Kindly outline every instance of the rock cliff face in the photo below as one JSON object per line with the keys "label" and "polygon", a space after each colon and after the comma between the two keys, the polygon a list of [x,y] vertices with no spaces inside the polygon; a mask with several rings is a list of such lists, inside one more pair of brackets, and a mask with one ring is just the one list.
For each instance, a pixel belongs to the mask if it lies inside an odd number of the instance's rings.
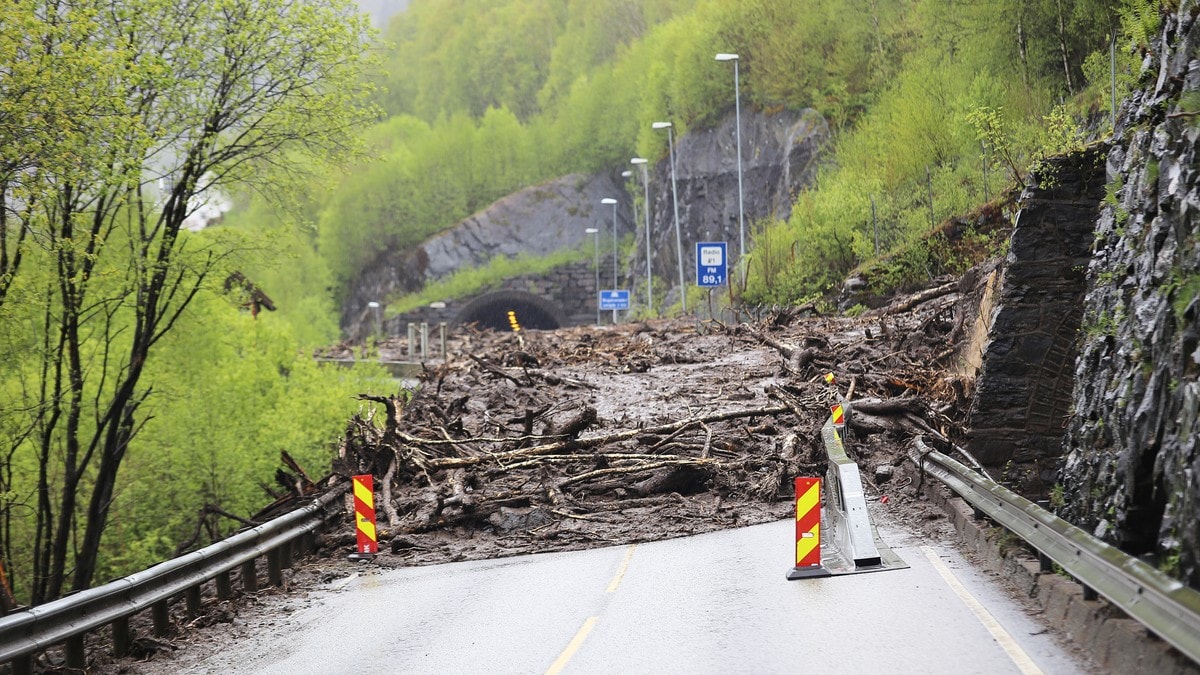
{"label": "rock cliff face", "polygon": [[976,386],[967,433],[967,449],[996,476],[1032,500],[1047,498],[1054,483],[1057,460],[1062,454],[1064,422],[1069,416],[1077,343],[1093,229],[1104,190],[1104,147],[1098,146],[1084,152],[1055,159],[1020,197],[1021,205],[990,318],[989,338]]}
{"label": "rock cliff face", "polygon": [[[630,198],[619,183],[619,172],[591,176],[569,175],[507,196],[413,249],[383,253],[351,282],[342,306],[341,327],[349,338],[358,338],[369,330],[372,316],[367,304],[418,290],[431,281],[443,278],[459,269],[483,265],[496,256],[515,256],[522,253],[537,256],[579,245],[592,237],[586,230],[596,228],[611,241],[613,218],[611,207],[600,204],[603,198],[618,198],[617,227],[619,236],[632,230]],[[609,243],[602,251],[612,251]]]}
{"label": "rock cliff face", "polygon": [[[644,212],[634,222],[633,202],[645,193],[637,167],[630,166],[636,173],[626,182],[618,170],[593,176],[571,175],[513,193],[412,250],[384,252],[352,281],[342,307],[341,323],[344,334],[352,338],[366,334],[374,317],[367,303],[410,292],[459,269],[482,265],[499,255],[513,256],[522,253],[536,256],[579,245],[591,237],[585,229],[599,229],[603,270],[610,270],[613,211],[600,199],[617,198],[616,225],[619,237],[637,232],[636,249],[621,264],[621,286],[635,290],[633,298],[643,298],[646,267]],[[745,111],[742,117],[743,208],[747,233],[753,220],[771,216],[785,219],[790,213],[792,194],[813,180],[821,148],[829,136],[826,122],[814,111],[765,115]],[[691,252],[695,241],[716,239],[730,242],[730,255],[735,255],[739,236],[738,213],[736,129],[732,114],[715,129],[698,130],[675,140],[677,190],[687,283],[691,283]],[[651,205],[652,259],[656,296],[661,299],[665,288],[678,285],[670,161],[665,155],[648,172]]]}
{"label": "rock cliff face", "polygon": [[1131,553],[1152,555],[1161,568],[1200,587],[1200,393],[1200,129],[1194,106],[1182,108],[1200,88],[1200,61],[1194,60],[1200,40],[1195,3],[1185,2],[1179,11],[1168,16],[1153,57],[1146,58],[1145,88],[1126,100],[1120,113],[1107,163],[1107,195],[1095,232],[1093,257],[1088,270],[1089,290],[1084,304],[1073,408],[1067,436],[1067,453],[1059,475],[1063,498],[1060,511],[1066,518]]}
{"label": "rock cliff face", "polygon": [[[741,134],[744,226],[748,243],[754,221],[769,217],[785,219],[790,215],[794,194],[814,180],[822,149],[830,136],[826,121],[813,110],[786,112],[775,115],[743,114]],[[685,283],[694,284],[694,244],[699,241],[728,241],[730,259],[736,259],[739,241],[739,227],[736,129],[734,116],[730,116],[714,129],[693,131],[677,141],[675,166]],[[651,265],[656,285],[655,295],[662,299],[664,288],[672,288],[666,299],[668,304],[678,301],[679,281],[669,158],[664,158],[655,165],[651,179]],[[635,256],[625,262],[637,286],[643,285],[646,274],[645,248],[640,242]],[[644,296],[644,288],[636,296]]]}

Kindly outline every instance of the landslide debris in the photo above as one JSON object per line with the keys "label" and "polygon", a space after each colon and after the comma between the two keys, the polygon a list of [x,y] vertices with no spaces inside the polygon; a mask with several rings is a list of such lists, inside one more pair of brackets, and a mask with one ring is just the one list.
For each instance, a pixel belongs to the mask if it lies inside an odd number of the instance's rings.
{"label": "landslide debris", "polygon": [[[913,434],[922,434],[927,443],[953,453],[954,430],[966,413],[969,380],[948,373],[973,322],[973,274],[961,280],[932,285],[855,317],[820,316],[810,311],[783,308],[741,323],[671,319],[551,331],[467,332],[452,341],[445,361],[425,364],[415,388],[389,397],[363,395],[364,411],[350,420],[333,472],[343,478],[368,472],[375,477],[380,565],[414,565],[657,540],[789,517],[793,508],[792,477],[825,473],[820,429],[842,396],[854,402],[846,434],[848,451],[859,460],[869,495],[882,496]],[[340,553],[354,550],[354,522],[350,515],[335,547]],[[379,347],[384,358],[402,346],[386,342]]]}

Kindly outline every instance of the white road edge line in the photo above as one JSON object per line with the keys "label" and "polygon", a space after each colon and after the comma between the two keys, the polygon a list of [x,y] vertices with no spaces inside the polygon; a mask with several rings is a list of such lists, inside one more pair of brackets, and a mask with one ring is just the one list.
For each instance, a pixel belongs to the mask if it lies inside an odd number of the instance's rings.
{"label": "white road edge line", "polygon": [[951,588],[977,617],[1023,674],[1028,675],[1043,675],[1043,672],[992,615],[965,587],[930,546],[922,546],[921,548],[934,567]]}
{"label": "white road edge line", "polygon": [[546,672],[546,675],[556,675],[562,671],[575,653],[581,646],[597,621],[599,617],[593,616],[588,618],[563,651]]}

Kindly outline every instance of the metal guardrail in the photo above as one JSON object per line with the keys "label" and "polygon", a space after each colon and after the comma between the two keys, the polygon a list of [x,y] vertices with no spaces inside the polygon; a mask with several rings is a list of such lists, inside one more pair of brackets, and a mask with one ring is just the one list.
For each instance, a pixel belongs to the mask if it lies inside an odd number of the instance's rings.
{"label": "metal guardrail", "polygon": [[983,477],[942,453],[928,449],[918,438],[916,450],[909,456],[920,470],[936,477],[961,496],[976,509],[1019,536],[1085,586],[1097,592],[1195,662],[1200,663],[1200,592],[1161,572],[1150,565],[1103,542],[1034,503]]}
{"label": "metal guardrail", "polygon": [[281,569],[290,565],[291,543],[321,527],[327,516],[328,507],[345,494],[350,486],[346,483],[327,492],[303,507],[199,550],[158,564],[139,573],[38,606],[0,618],[0,663],[13,662],[14,672],[29,672],[31,656],[57,644],[67,643],[68,665],[77,668],[84,668],[83,636],[86,632],[111,623],[114,633],[114,651],[123,652],[128,648],[128,617],[150,608],[154,608],[156,628],[165,629],[168,599],[181,593],[186,593],[189,609],[198,609],[200,602],[200,586],[209,580],[218,579],[218,594],[228,593],[228,572],[243,565],[243,582],[251,591],[255,586],[253,563],[256,558],[267,555],[272,583],[282,584]]}

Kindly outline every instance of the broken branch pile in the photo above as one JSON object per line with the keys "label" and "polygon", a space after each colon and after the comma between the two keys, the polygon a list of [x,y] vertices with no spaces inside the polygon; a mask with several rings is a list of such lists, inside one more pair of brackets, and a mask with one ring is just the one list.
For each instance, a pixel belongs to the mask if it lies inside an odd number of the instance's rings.
{"label": "broken branch pile", "polygon": [[[380,488],[386,521],[379,534],[398,552],[430,546],[428,534],[487,539],[501,548],[569,548],[601,543],[659,538],[786,515],[788,476],[815,469],[811,444],[801,442],[793,432],[796,393],[791,403],[768,399],[764,391],[719,381],[716,387],[697,387],[702,403],[679,396],[677,389],[688,384],[666,372],[678,364],[704,361],[693,347],[678,349],[674,335],[630,328],[605,331],[571,330],[527,336],[478,334],[474,339],[489,346],[427,371],[415,395],[361,396],[378,406],[351,421],[337,471],[345,474],[370,472],[383,477]],[[652,405],[641,396],[650,388],[657,389],[662,405]],[[654,370],[662,366],[665,386],[656,387]],[[775,371],[754,363],[766,375]]]}
{"label": "broken branch pile", "polygon": [[[855,318],[779,317],[737,326],[676,321],[528,333],[466,333],[448,360],[425,370],[414,394],[360,397],[373,405],[351,421],[334,472],[344,475],[371,473],[377,477],[384,523],[379,526],[380,543],[410,564],[653,540],[791,516],[791,477],[825,472],[819,430],[839,396],[865,396],[849,421],[860,442],[848,444],[878,464],[893,461],[913,433],[938,435],[945,417],[925,412],[933,406],[944,413],[962,389],[947,385],[932,363],[962,322],[946,304],[945,291],[897,311],[879,312]],[[824,383],[824,372],[837,372],[839,386]]]}

